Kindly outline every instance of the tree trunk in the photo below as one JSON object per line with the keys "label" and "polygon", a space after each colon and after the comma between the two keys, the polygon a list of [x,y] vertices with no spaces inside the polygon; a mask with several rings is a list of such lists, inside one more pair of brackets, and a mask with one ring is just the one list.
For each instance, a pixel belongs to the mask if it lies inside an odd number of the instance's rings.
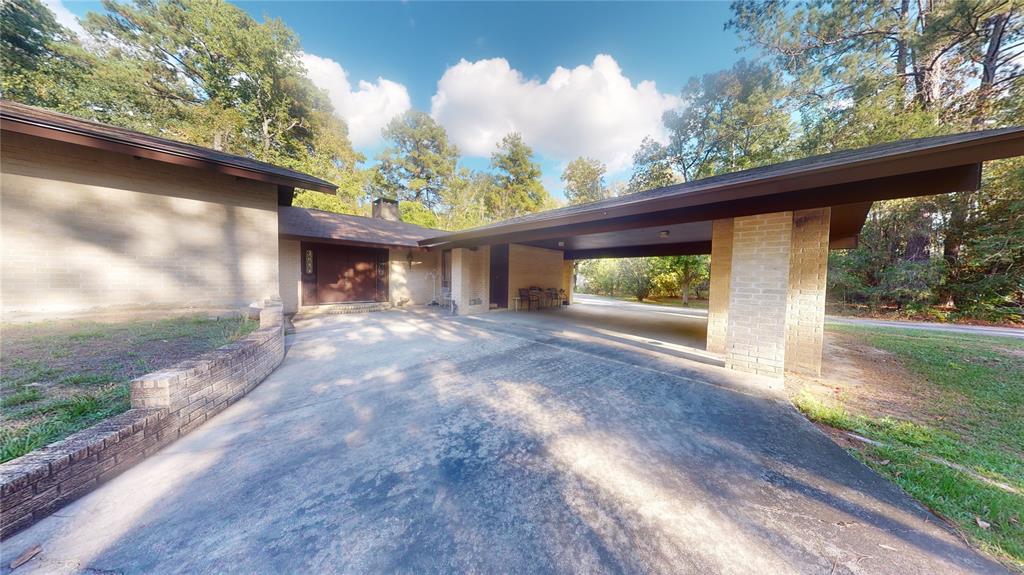
{"label": "tree trunk", "polygon": [[988,44],[982,64],[982,73],[980,83],[977,92],[977,97],[974,117],[972,121],[972,126],[977,127],[983,124],[988,113],[987,106],[991,96],[998,68],[1000,51],[1011,15],[1010,11],[991,17],[988,22],[989,36]]}
{"label": "tree trunk", "polygon": [[901,102],[905,107],[908,103],[907,87],[908,79],[906,74],[908,61],[908,51],[907,40],[905,36],[905,29],[909,12],[910,0],[901,0],[899,15],[899,25],[901,29],[897,32],[896,65],[895,71],[900,91]]}

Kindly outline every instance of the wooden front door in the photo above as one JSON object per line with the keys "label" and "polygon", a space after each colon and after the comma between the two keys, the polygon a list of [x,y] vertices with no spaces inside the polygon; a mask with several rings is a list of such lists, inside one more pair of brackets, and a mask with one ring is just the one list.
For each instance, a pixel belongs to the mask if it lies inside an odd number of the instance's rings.
{"label": "wooden front door", "polygon": [[387,301],[387,269],[388,250],[371,248],[322,244],[303,244],[303,272],[308,271],[307,253],[312,250],[314,274],[303,273],[303,305],[329,304],[333,303]]}

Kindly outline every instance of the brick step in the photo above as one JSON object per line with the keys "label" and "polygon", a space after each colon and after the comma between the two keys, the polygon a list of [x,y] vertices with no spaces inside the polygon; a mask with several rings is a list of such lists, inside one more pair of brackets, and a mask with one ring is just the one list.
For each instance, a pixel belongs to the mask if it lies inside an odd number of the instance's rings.
{"label": "brick step", "polygon": [[314,306],[301,306],[292,321],[305,318],[318,316],[346,314],[365,313],[390,310],[392,306],[390,302],[355,302],[353,303],[346,303],[326,304]]}

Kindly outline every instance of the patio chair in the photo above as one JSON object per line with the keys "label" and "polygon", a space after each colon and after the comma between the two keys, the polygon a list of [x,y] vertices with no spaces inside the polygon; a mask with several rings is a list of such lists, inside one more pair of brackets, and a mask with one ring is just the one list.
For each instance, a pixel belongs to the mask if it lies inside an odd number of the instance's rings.
{"label": "patio chair", "polygon": [[518,288],[519,300],[526,305],[528,311],[533,308],[535,302],[539,310],[540,306],[540,299],[539,294],[535,293],[532,289]]}

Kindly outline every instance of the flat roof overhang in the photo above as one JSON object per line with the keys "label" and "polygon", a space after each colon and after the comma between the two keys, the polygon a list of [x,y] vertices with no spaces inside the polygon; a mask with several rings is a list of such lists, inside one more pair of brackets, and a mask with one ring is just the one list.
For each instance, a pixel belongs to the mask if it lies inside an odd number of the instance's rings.
{"label": "flat roof overhang", "polygon": [[1024,126],[902,141],[795,160],[590,203],[537,213],[477,228],[421,240],[423,247],[447,248],[506,243],[519,243],[564,250],[566,259],[710,253],[711,220],[793,210],[831,207],[830,247],[834,249],[853,247],[873,201],[979,189],[983,161],[1024,155]]}

